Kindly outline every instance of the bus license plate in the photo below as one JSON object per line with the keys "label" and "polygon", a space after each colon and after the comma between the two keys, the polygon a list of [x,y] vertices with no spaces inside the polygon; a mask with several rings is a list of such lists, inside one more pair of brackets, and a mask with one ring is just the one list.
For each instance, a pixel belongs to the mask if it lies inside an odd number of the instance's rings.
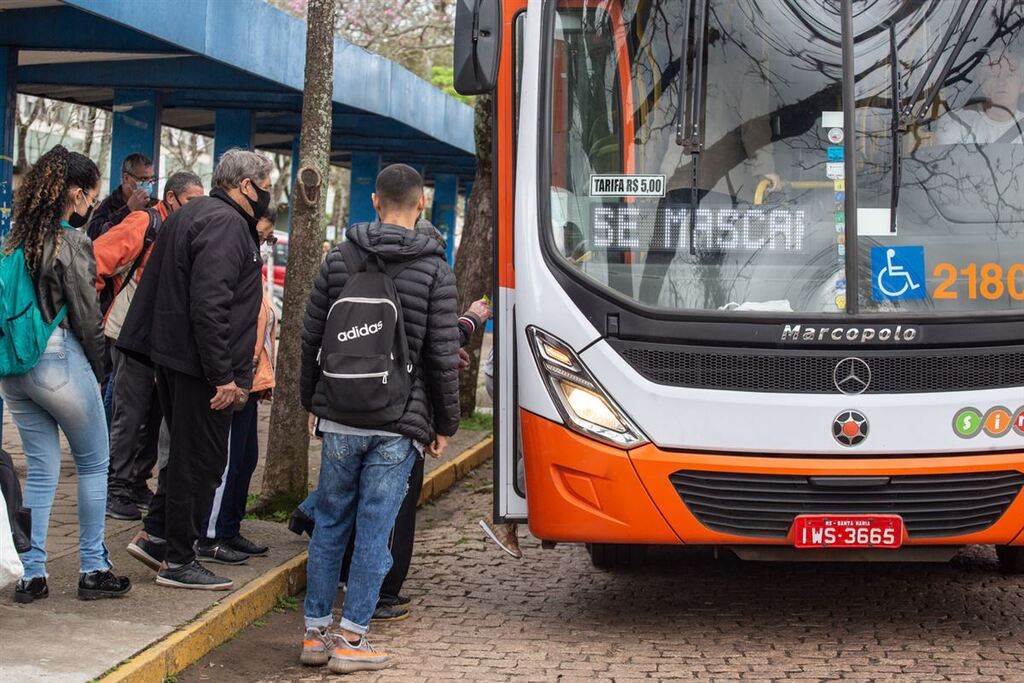
{"label": "bus license plate", "polygon": [[900,548],[903,540],[903,522],[900,516],[892,515],[800,515],[794,520],[793,531],[793,543],[796,548]]}

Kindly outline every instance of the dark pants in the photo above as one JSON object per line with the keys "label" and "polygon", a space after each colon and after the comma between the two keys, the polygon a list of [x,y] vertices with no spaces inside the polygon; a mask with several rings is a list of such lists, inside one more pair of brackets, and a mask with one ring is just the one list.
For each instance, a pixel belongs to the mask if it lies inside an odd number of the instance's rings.
{"label": "dark pants", "polygon": [[255,396],[250,396],[244,409],[233,414],[230,431],[227,467],[215,492],[212,504],[200,529],[200,536],[209,539],[234,537],[240,533],[240,524],[245,512],[249,487],[258,459],[257,411],[258,401]]}
{"label": "dark pants", "polygon": [[[394,603],[400,593],[410,568],[414,545],[417,505],[424,478],[424,457],[417,457],[409,477],[407,491],[398,513],[389,543],[393,564],[382,585],[378,601],[384,603]],[[353,541],[350,540],[344,558],[341,576],[341,580],[347,581],[349,566],[353,551]]]}
{"label": "dark pants", "polygon": [[160,422],[162,415],[155,385],[153,368],[120,351],[115,347],[111,351],[113,365],[114,409],[110,433],[110,459],[108,483],[108,496],[128,497],[135,491],[145,488],[156,464]]}
{"label": "dark pants", "polygon": [[146,533],[167,539],[167,562],[175,564],[187,564],[195,559],[193,545],[199,536],[199,528],[208,512],[227,461],[228,438],[232,416],[231,409],[213,411],[208,405],[216,390],[204,380],[180,373],[158,365],[156,371],[158,395],[170,435],[170,446],[167,466],[160,470],[158,488],[144,522]]}

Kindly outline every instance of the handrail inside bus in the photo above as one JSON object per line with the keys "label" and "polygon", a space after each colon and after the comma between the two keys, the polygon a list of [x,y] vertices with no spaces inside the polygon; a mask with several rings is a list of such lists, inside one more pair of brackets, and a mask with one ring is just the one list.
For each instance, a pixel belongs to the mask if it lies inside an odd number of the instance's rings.
{"label": "handrail inside bus", "polygon": [[[833,188],[833,181],[781,181],[782,188],[788,187],[792,189],[829,189]],[[754,205],[762,205],[767,194],[767,190],[772,181],[764,177],[758,184],[754,196]]]}

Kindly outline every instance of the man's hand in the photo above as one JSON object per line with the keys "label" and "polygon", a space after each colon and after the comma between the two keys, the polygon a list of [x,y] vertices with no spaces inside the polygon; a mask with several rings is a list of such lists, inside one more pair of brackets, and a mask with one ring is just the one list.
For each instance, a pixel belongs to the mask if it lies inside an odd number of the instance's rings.
{"label": "man's hand", "polygon": [[427,445],[425,449],[427,454],[436,459],[441,457],[448,444],[448,440],[446,436],[441,435],[437,435],[432,443]]}
{"label": "man's hand", "polygon": [[486,322],[491,316],[491,309],[486,300],[480,299],[472,303],[469,308],[469,312],[478,317],[482,323]]}
{"label": "man's hand", "polygon": [[308,427],[309,433],[311,437],[316,437],[316,424],[317,418],[311,412],[308,417]]}
{"label": "man's hand", "polygon": [[470,356],[466,350],[461,347],[458,352],[459,360],[459,370],[461,371],[466,369],[470,366],[471,362]]}
{"label": "man's hand", "polygon": [[238,388],[234,381],[232,381],[224,385],[217,386],[215,395],[210,401],[210,408],[214,410],[222,410],[226,408],[231,407],[234,403],[238,394]]}
{"label": "man's hand", "polygon": [[144,190],[137,188],[127,200],[127,205],[130,211],[139,211],[144,209],[148,206],[150,198],[149,194]]}
{"label": "man's hand", "polygon": [[775,173],[768,173],[763,176],[763,179],[768,181],[767,190],[769,192],[774,192],[782,189],[783,184],[779,175]]}

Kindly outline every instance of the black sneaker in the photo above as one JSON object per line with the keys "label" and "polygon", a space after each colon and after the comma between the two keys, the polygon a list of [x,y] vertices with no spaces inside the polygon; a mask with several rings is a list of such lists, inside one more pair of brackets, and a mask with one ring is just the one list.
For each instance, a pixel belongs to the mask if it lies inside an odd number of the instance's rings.
{"label": "black sneaker", "polygon": [[96,571],[80,574],[78,589],[78,598],[84,600],[93,600],[105,598],[116,598],[124,596],[131,590],[131,583],[129,578],[124,576],[117,576],[108,570],[103,571]]}
{"label": "black sneaker", "polygon": [[179,588],[207,590],[231,590],[234,582],[228,578],[215,575],[194,559],[191,563],[173,569],[164,567],[157,575],[156,580],[157,585]]}
{"label": "black sneaker", "polygon": [[106,516],[114,519],[123,520],[139,520],[143,517],[138,507],[129,497],[114,495],[108,496],[106,508]]}
{"label": "black sneaker", "polygon": [[401,606],[378,603],[372,616],[372,621],[379,622],[394,622],[403,620],[409,618],[409,610]]}
{"label": "black sneaker", "polygon": [[127,548],[128,553],[154,571],[159,572],[166,556],[167,548],[167,542],[155,542],[142,533],[139,533],[129,544]]}
{"label": "black sneaker", "polygon": [[37,577],[26,581],[24,578],[17,581],[15,589],[15,602],[24,604],[31,603],[36,600],[47,598],[49,594],[48,591],[47,581],[45,577]]}
{"label": "black sneaker", "polygon": [[383,594],[379,597],[378,604],[397,606],[403,606],[407,605],[411,602],[411,598],[402,595],[394,596]]}
{"label": "black sneaker", "polygon": [[304,533],[311,538],[315,524],[313,519],[297,508],[290,516],[288,522],[288,528],[294,533],[301,536]]}
{"label": "black sneaker", "polygon": [[154,495],[145,483],[135,488],[132,493],[131,500],[140,510],[147,511]]}
{"label": "black sneaker", "polygon": [[224,539],[221,542],[234,550],[250,556],[265,556],[270,551],[268,546],[255,543],[240,534],[232,538]]}
{"label": "black sneaker", "polygon": [[201,540],[197,545],[197,554],[199,559],[210,562],[229,565],[238,565],[243,564],[249,559],[249,555],[236,550],[226,543],[222,541],[209,541]]}

